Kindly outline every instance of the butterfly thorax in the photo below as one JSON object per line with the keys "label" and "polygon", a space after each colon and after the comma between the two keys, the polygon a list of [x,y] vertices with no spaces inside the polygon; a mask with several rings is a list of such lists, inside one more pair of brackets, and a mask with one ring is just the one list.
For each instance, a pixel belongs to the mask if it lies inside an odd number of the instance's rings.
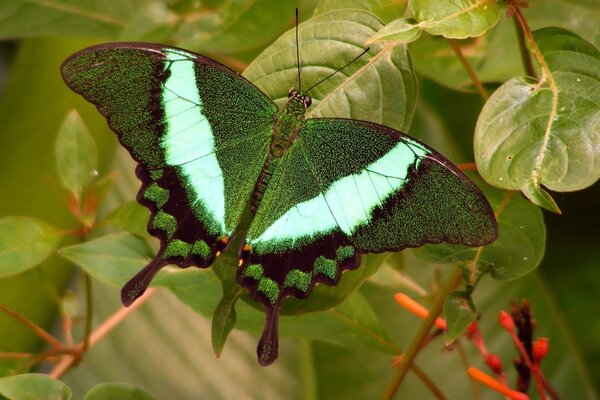
{"label": "butterfly thorax", "polygon": [[310,98],[295,92],[290,91],[290,95],[287,103],[275,116],[276,121],[273,130],[272,138],[268,156],[263,166],[255,187],[252,199],[252,214],[258,206],[271,177],[285,153],[294,141],[303,122],[306,108],[310,105]]}

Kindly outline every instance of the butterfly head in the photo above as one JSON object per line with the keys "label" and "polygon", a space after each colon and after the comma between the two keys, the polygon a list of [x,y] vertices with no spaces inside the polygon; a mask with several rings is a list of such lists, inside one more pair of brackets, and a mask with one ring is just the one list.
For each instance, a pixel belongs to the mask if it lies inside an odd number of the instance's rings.
{"label": "butterfly head", "polygon": [[306,109],[311,106],[312,102],[312,99],[308,96],[293,88],[292,87],[288,93],[288,97],[289,101],[293,100],[302,104],[304,108],[305,109]]}

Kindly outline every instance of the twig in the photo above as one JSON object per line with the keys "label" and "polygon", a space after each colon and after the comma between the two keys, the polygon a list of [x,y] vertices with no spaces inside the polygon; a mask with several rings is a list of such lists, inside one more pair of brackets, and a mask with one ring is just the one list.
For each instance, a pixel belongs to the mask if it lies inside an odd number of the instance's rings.
{"label": "twig", "polygon": [[[130,314],[143,304],[156,292],[156,288],[150,288],[137,301],[127,308],[122,308],[117,311],[108,318],[89,335],[89,349],[97,343],[120,323]],[[65,356],[52,370],[48,375],[59,380],[71,367],[75,365],[78,360],[78,356]],[[82,349],[84,344],[80,343],[77,347]]]}
{"label": "twig", "polygon": [[536,78],[535,70],[531,59],[530,54],[525,44],[525,36],[520,24],[516,18],[513,20],[517,34],[519,47],[521,58],[525,72],[529,77]]}
{"label": "twig", "polygon": [[409,368],[412,364],[423,343],[434,324],[436,319],[442,310],[444,302],[447,297],[461,281],[463,275],[460,268],[455,267],[451,275],[443,286],[439,290],[434,300],[429,313],[422,323],[409,348],[402,358],[395,375],[390,385],[384,394],[383,399],[387,400],[391,400],[396,393],[404,379]]}
{"label": "twig", "polygon": [[456,39],[448,39],[448,41],[463,66],[470,77],[477,91],[485,102],[489,99],[489,95],[487,91],[477,76],[477,74],[464,56],[460,48]]}
{"label": "twig", "polygon": [[0,311],[2,311],[16,320],[29,329],[38,336],[49,344],[54,348],[59,349],[63,347],[62,343],[59,340],[29,319],[23,315],[12,309],[3,304],[0,304]]}
{"label": "twig", "polygon": [[84,272],[85,285],[86,291],[86,317],[85,334],[83,342],[82,353],[84,353],[89,349],[90,343],[90,337],[92,332],[93,322],[93,293],[91,276],[86,272]]}

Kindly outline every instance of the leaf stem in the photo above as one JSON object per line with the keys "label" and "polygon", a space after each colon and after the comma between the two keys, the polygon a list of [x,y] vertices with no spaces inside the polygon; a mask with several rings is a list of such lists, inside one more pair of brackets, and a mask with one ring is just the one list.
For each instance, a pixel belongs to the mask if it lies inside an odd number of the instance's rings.
{"label": "leaf stem", "polygon": [[484,101],[485,103],[489,98],[489,94],[479,79],[475,71],[465,57],[460,48],[456,39],[447,39],[453,50],[459,59],[461,63],[470,77],[477,91]]}
{"label": "leaf stem", "polygon": [[0,304],[0,311],[1,311],[12,317],[30,330],[53,347],[53,348],[58,349],[63,347],[62,343],[55,337],[26,317],[18,312],[14,310],[3,304]]}
{"label": "leaf stem", "polygon": [[422,345],[428,334],[442,310],[444,302],[448,296],[461,281],[463,275],[461,268],[455,267],[447,281],[439,290],[434,300],[429,313],[422,323],[418,331],[410,345],[407,351],[403,356],[395,375],[390,385],[384,394],[383,399],[388,400],[392,399],[398,390]]}
{"label": "leaf stem", "polygon": [[[149,288],[144,295],[137,299],[137,301],[127,308],[121,308],[109,317],[90,334],[89,339],[89,348],[93,347],[96,344],[105,336],[124,320],[130,314],[143,304],[156,292],[156,288]],[[49,376],[58,379],[62,377],[68,370],[76,364],[78,357],[76,356],[66,356],[50,371]],[[83,343],[76,346],[78,348],[83,348]]]}

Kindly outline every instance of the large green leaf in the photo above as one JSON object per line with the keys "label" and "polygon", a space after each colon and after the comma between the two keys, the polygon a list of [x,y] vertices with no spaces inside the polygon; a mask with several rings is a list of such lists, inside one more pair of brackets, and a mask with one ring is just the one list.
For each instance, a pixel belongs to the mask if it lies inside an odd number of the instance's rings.
{"label": "large green leaf", "polygon": [[[313,100],[313,106],[308,110],[307,118],[320,117],[348,117],[381,123],[397,129],[406,131],[410,125],[416,104],[416,80],[406,48],[402,46],[386,46],[376,45],[371,47],[370,51],[346,68],[318,86],[309,93]],[[383,26],[374,14],[366,11],[341,9],[321,14],[300,25],[300,50],[302,67],[302,85],[303,91],[360,54],[364,42]],[[294,31],[288,31],[257,57],[245,71],[244,76],[252,81],[280,105],[286,101],[290,86],[297,86],[297,63]]]}
{"label": "large green leaf", "polygon": [[71,390],[63,383],[44,374],[24,374],[4,378],[0,378],[0,396],[9,400],[69,400],[71,397]]}
{"label": "large green leaf", "polygon": [[522,191],[531,200],[537,204],[554,211],[558,209],[540,185],[556,191],[573,191],[592,185],[600,176],[600,165],[598,161],[600,144],[600,51],[577,35],[558,28],[547,28],[534,32],[534,38],[550,71],[543,73],[539,81],[524,77],[515,78],[502,85],[491,97],[480,114],[476,128],[474,141],[476,160],[480,173],[486,181],[498,187]]}
{"label": "large green leaf", "polygon": [[266,44],[283,32],[285,28],[290,26],[290,22],[294,15],[294,9],[297,5],[297,1],[263,0],[252,1],[248,0],[228,0],[221,3],[219,9],[208,12],[199,12],[191,18],[186,18],[178,29],[177,36],[178,45],[188,48],[211,52],[226,53],[237,53],[254,49]]}
{"label": "large green leaf", "polygon": [[95,141],[77,111],[72,110],[66,118],[59,132],[55,148],[55,154],[58,174],[63,186],[72,193],[78,201],[81,199],[82,192],[86,189],[98,173],[98,156]]}
{"label": "large green leaf", "polygon": [[26,217],[6,217],[0,219],[0,278],[15,275],[34,267],[42,262],[52,254],[57,248],[65,232],[43,221],[34,218]]}
{"label": "large green leaf", "polygon": [[0,0],[0,38],[30,37],[44,35],[84,35],[97,37],[116,38],[125,27],[129,19],[146,0],[109,0],[100,2],[93,0],[47,0],[43,1],[21,0]]}

